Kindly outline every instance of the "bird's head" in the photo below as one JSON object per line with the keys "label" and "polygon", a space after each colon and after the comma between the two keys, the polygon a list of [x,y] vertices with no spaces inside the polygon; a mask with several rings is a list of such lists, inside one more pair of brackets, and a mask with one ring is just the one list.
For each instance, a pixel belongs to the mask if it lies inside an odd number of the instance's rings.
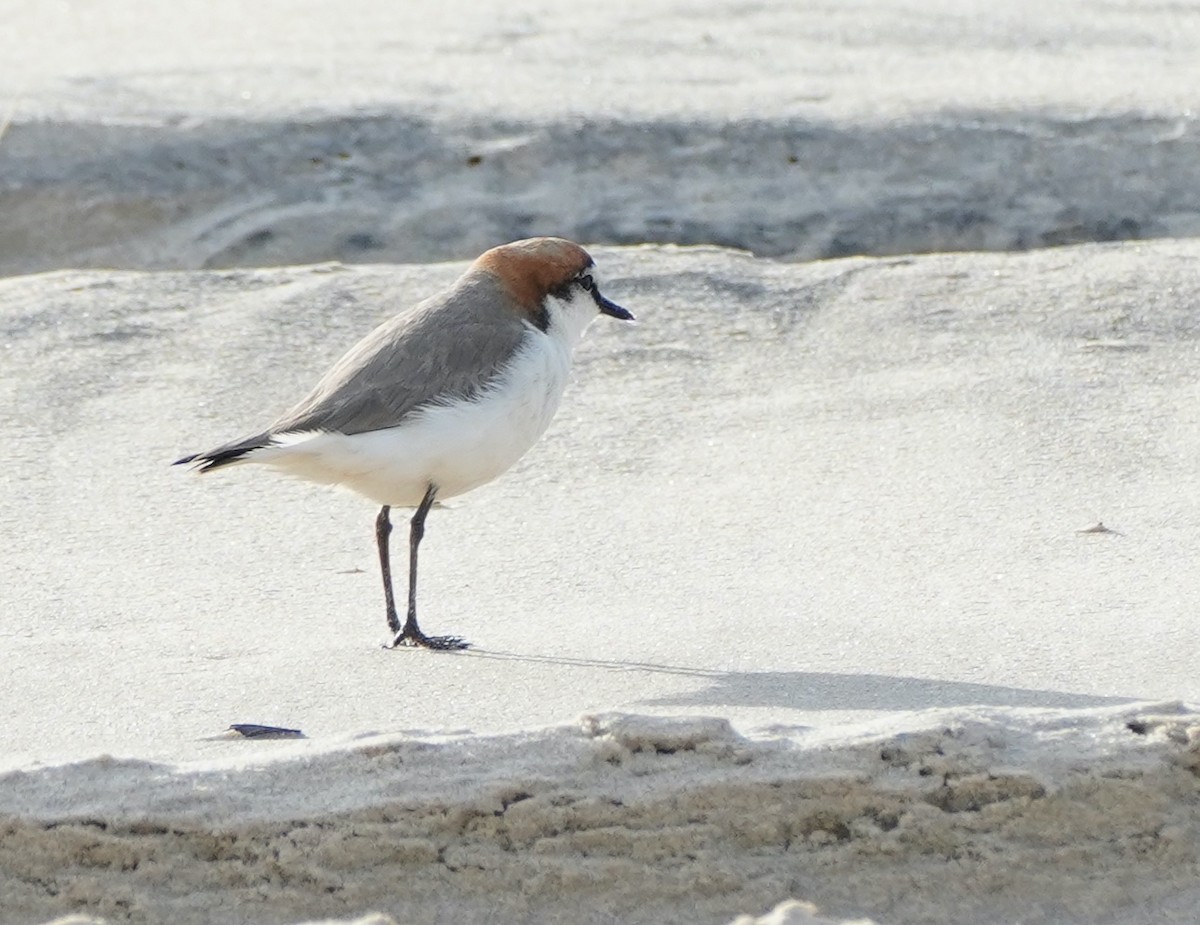
{"label": "bird's head", "polygon": [[538,237],[514,242],[496,247],[484,253],[476,262],[475,266],[496,276],[530,323],[552,336],[559,336],[573,346],[597,314],[605,314],[624,321],[634,321],[634,314],[605,297],[601,292],[593,259],[582,247],[565,239],[550,237]]}

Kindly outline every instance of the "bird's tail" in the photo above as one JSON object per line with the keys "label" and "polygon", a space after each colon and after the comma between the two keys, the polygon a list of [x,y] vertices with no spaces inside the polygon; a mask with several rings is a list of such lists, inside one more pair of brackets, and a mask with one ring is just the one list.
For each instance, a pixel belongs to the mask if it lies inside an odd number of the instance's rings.
{"label": "bird's tail", "polygon": [[173,465],[192,464],[197,471],[205,472],[249,461],[249,456],[253,451],[273,445],[270,435],[262,434],[251,438],[246,438],[205,452],[189,455],[174,461]]}

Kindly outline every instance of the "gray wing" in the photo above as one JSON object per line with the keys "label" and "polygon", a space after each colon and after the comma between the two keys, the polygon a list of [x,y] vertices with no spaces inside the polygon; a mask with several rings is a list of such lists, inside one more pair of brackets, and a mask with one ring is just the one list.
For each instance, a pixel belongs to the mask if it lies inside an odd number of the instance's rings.
{"label": "gray wing", "polygon": [[530,328],[516,311],[497,310],[497,300],[508,300],[495,278],[487,274],[469,274],[451,289],[380,325],[347,353],[326,374],[307,397],[262,432],[177,460],[175,464],[194,463],[204,471],[234,463],[251,451],[271,444],[275,435],[288,432],[327,431],[354,434],[397,426],[424,405],[440,400],[472,397],[486,387],[511,357]]}
{"label": "gray wing", "polygon": [[340,359],[305,399],[269,427],[267,433],[326,431],[354,434],[398,426],[420,407],[439,400],[473,397],[490,382],[510,358],[529,329],[517,312],[497,311],[497,301],[506,298],[493,278],[483,274],[465,279],[455,287],[382,324]]}

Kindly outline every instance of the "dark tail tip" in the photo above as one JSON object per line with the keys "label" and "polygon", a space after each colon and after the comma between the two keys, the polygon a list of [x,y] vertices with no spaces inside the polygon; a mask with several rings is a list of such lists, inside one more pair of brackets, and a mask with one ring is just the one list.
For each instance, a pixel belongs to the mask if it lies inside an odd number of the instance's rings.
{"label": "dark tail tip", "polygon": [[200,473],[223,467],[236,462],[254,450],[270,445],[270,436],[260,435],[252,438],[225,445],[209,451],[189,455],[176,460],[173,465],[193,464]]}

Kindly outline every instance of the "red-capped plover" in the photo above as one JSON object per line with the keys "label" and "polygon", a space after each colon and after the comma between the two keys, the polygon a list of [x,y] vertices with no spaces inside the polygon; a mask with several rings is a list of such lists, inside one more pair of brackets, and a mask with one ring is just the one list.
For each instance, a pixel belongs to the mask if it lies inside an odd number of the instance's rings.
{"label": "red-capped plover", "polygon": [[[457,636],[427,636],[418,626],[416,611],[417,556],[427,514],[435,501],[462,494],[492,480],[511,467],[543,434],[553,417],[566,384],[574,349],[586,328],[599,312],[630,322],[634,315],[601,295],[591,256],[576,243],[544,236],[499,246],[482,254],[450,288],[383,323],[335,363],[306,398],[261,432],[176,461],[194,464],[202,472],[248,463],[263,464],[311,481],[345,486],[382,505],[375,524],[391,644],[456,650],[467,644]],[[415,507],[410,526],[408,605],[404,625],[399,622],[392,587],[389,550],[390,507]]]}

